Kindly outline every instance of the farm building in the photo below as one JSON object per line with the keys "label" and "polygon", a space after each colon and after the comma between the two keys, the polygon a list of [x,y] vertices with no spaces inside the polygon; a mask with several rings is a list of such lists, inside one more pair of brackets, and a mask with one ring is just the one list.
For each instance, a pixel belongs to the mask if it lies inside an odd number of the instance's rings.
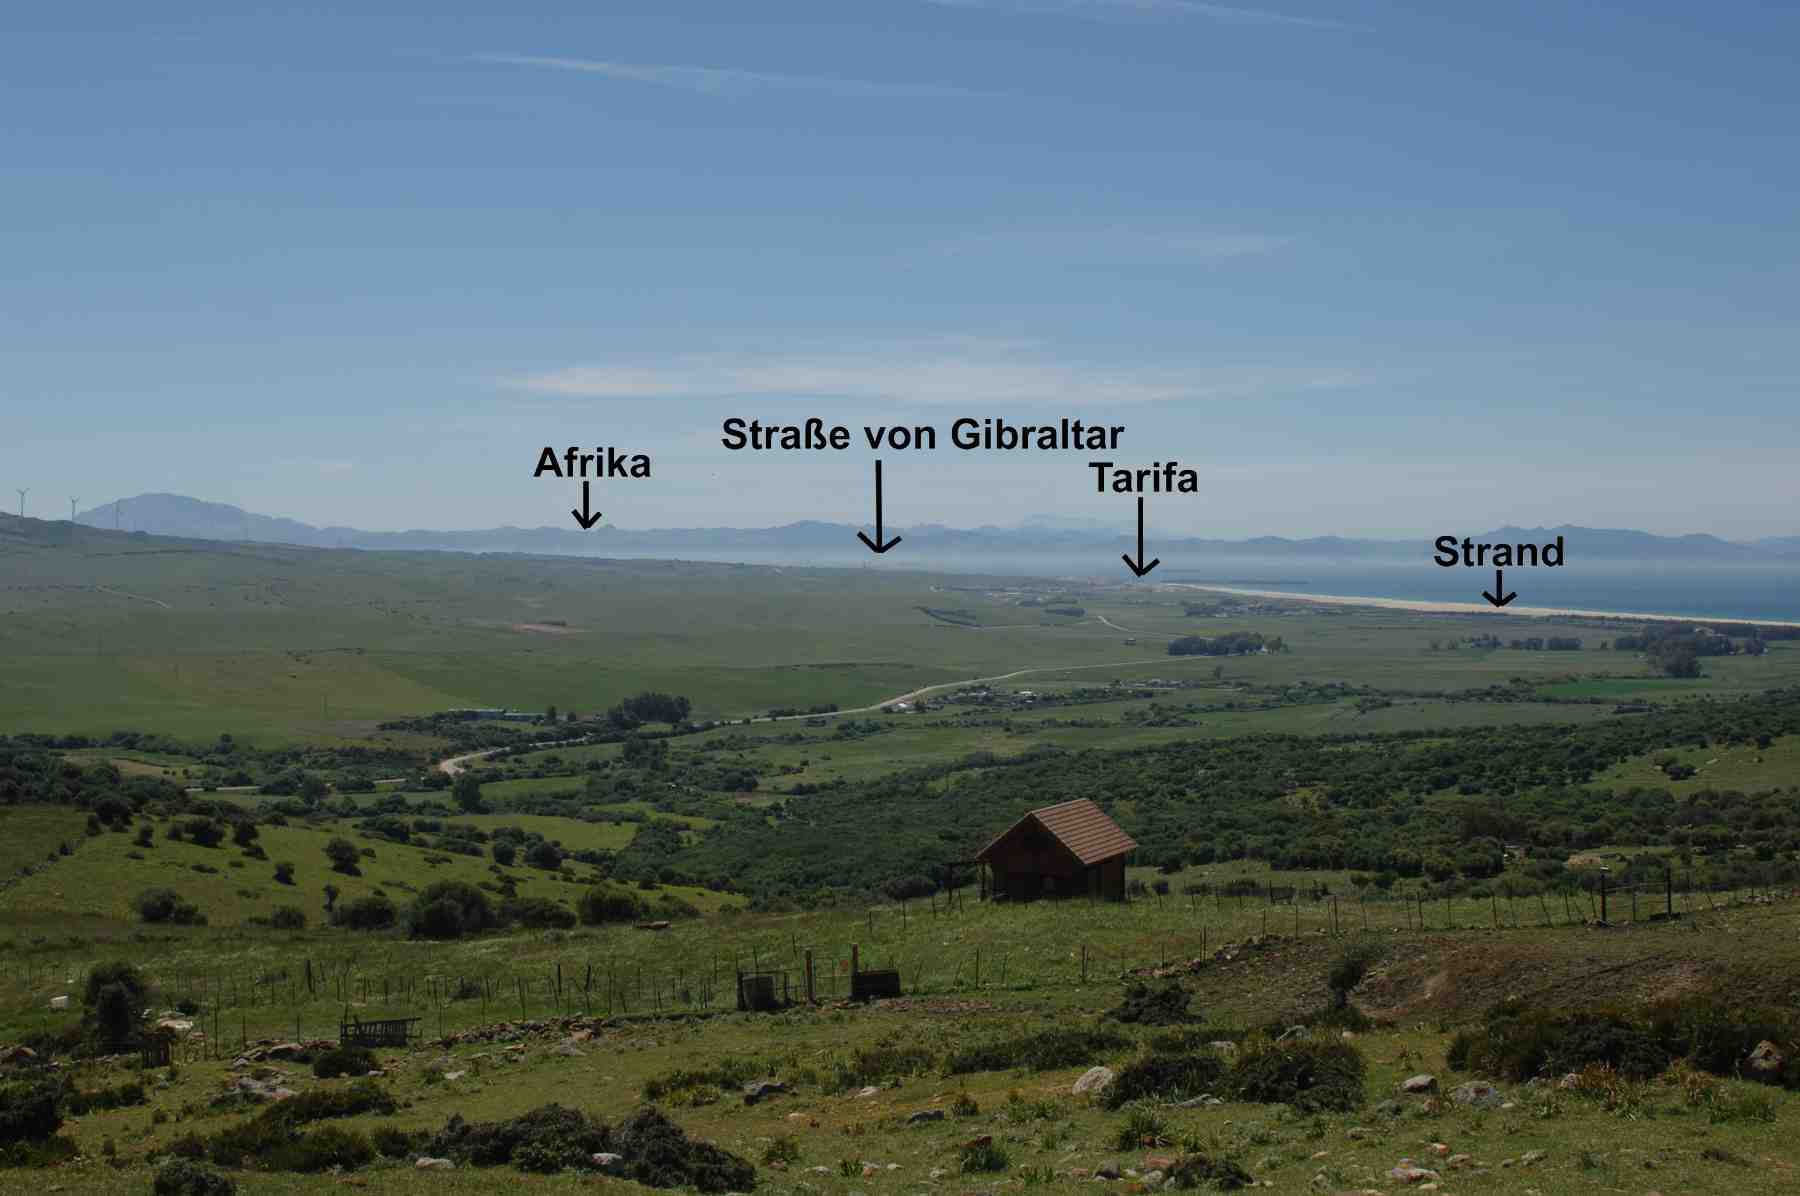
{"label": "farm building", "polygon": [[985,847],[975,859],[986,868],[984,886],[994,898],[1020,901],[1048,897],[1084,896],[1122,901],[1125,894],[1125,859],[1138,845],[1090,799],[1077,799],[1029,812]]}

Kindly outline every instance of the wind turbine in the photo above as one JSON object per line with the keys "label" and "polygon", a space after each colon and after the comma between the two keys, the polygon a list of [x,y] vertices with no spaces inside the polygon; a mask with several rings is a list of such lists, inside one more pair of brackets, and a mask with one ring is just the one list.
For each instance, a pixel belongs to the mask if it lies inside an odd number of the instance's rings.
{"label": "wind turbine", "polygon": [[71,524],[75,522],[76,510],[79,498],[75,496],[71,496],[69,502],[71,511],[70,520]]}
{"label": "wind turbine", "polygon": [[23,518],[25,513],[25,500],[30,488],[16,489],[20,499],[20,517]]}

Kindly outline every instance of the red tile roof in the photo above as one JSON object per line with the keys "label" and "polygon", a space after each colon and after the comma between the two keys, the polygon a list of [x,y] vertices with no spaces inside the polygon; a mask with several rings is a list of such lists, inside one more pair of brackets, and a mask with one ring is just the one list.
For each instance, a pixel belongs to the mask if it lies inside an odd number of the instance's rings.
{"label": "red tile roof", "polygon": [[1029,812],[986,846],[976,858],[985,858],[994,847],[1026,822],[1035,821],[1060,841],[1083,865],[1092,865],[1130,852],[1139,846],[1090,799],[1076,799]]}

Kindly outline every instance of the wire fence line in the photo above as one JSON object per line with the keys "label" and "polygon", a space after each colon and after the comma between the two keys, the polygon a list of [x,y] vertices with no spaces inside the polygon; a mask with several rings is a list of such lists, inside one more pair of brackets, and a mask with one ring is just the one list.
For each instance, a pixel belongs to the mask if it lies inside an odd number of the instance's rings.
{"label": "wire fence line", "polygon": [[[605,930],[591,943],[577,935],[400,947],[390,939],[351,946],[301,937],[282,947],[279,958],[226,967],[151,955],[138,961],[156,985],[156,1014],[172,1009],[185,1022],[181,1051],[187,1058],[228,1056],[257,1041],[334,1038],[343,1017],[415,1016],[423,1036],[436,1040],[496,1022],[705,1014],[738,1009],[739,975],[768,975],[783,1002],[846,1000],[856,971],[894,970],[905,996],[935,997],[1114,984],[1126,974],[1204,967],[1223,949],[1262,939],[1422,934],[1480,930],[1499,933],[1597,925],[1706,924],[1795,916],[1789,889],[1723,889],[1670,877],[1662,883],[1514,895],[1450,896],[1389,892],[1341,896],[1317,890],[1153,893],[1125,903],[1073,901],[977,906],[903,902],[836,917],[828,928],[753,929],[725,942],[701,923],[671,931]],[[27,955],[0,962],[0,981],[13,1008],[41,1011],[47,1029],[77,1015],[88,969]],[[70,995],[68,1013],[49,1008],[50,995]],[[436,950],[436,958],[407,960],[407,953]]]}

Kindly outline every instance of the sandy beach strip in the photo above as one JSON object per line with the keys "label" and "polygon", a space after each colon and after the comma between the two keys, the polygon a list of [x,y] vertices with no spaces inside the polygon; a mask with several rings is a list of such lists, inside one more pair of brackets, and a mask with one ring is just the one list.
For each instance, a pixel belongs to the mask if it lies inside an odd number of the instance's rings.
{"label": "sandy beach strip", "polygon": [[1486,603],[1434,601],[1310,594],[1185,583],[1164,583],[1167,587],[1227,594],[1234,596],[1309,603],[1323,605],[1371,608],[1410,612],[1469,615],[1498,615],[1544,619],[1571,618],[1593,618],[1615,620],[1642,620],[1702,624],[1727,623],[1752,626],[1785,627],[1800,626],[1800,622],[1723,616],[1706,616],[1654,613],[1602,611],[1528,606],[1511,604],[1504,608],[1496,608]]}

